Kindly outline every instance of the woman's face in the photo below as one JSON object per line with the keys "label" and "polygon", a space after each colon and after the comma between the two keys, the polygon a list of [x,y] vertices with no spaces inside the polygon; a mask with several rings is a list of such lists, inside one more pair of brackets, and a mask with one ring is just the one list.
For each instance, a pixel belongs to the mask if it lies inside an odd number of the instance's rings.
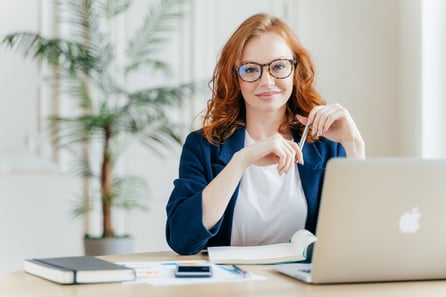
{"label": "woman's face", "polygon": [[[246,82],[239,78],[241,92],[245,101],[247,114],[252,113],[277,112],[285,114],[286,107],[286,103],[290,97],[293,89],[293,71],[288,77],[281,79],[274,78],[268,71],[268,67],[265,65],[261,76],[256,82]],[[292,51],[282,37],[273,32],[269,32],[255,37],[248,41],[242,53],[240,65],[248,62],[252,62],[260,64],[268,64],[277,59],[293,59]]]}

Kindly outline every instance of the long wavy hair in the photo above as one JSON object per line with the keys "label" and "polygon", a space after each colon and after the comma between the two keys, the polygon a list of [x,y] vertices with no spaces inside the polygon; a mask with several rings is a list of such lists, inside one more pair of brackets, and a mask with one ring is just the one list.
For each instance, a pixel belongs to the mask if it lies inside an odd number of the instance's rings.
{"label": "long wavy hair", "polygon": [[[285,120],[280,127],[280,131],[285,131],[293,127],[297,128],[301,134],[304,127],[296,118],[297,114],[307,116],[314,106],[325,104],[325,102],[314,88],[314,67],[308,52],[300,43],[298,39],[288,25],[278,18],[265,14],[256,14],[245,20],[232,35],[222,49],[221,54],[214,70],[213,76],[209,84],[212,91],[212,97],[209,101],[203,121],[203,132],[206,139],[212,144],[220,144],[230,137],[238,127],[246,125],[246,112],[244,100],[241,93],[239,80],[234,67],[241,57],[246,44],[252,38],[269,32],[273,32],[281,36],[289,46],[297,63],[294,70],[293,79],[293,91],[287,103]],[[313,141],[317,138],[310,134],[307,141]]]}

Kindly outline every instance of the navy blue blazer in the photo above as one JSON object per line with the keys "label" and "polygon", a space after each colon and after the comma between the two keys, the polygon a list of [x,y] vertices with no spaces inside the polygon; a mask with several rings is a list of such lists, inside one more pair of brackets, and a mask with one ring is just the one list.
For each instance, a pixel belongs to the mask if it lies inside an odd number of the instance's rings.
{"label": "navy blue blazer", "polygon": [[[221,145],[210,144],[204,137],[200,130],[192,132],[188,135],[184,144],[180,160],[179,173],[179,178],[174,181],[174,187],[166,207],[167,216],[166,231],[167,244],[177,253],[185,255],[196,254],[208,246],[215,246],[230,245],[234,208],[238,194],[239,186],[235,190],[225,211],[223,216],[217,224],[210,230],[202,225],[202,191],[217,175],[231,159],[233,154],[244,147],[245,128],[241,127]],[[332,157],[345,157],[346,153],[341,144],[323,138],[313,143],[306,143],[303,149],[304,165],[297,165],[308,206],[308,212],[306,224],[306,229],[314,233],[316,228],[318,211],[326,163]],[[297,143],[300,138],[298,131],[293,129],[293,138]]]}

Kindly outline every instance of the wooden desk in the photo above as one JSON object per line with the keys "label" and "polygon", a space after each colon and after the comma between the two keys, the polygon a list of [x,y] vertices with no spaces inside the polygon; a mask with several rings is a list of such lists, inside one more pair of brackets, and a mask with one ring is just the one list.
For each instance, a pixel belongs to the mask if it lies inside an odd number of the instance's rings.
{"label": "wooden desk", "polygon": [[[84,285],[59,285],[28,274],[23,271],[14,272],[0,277],[0,297],[23,297],[27,296],[40,297],[49,297],[53,296],[62,297],[98,297],[105,296],[110,297],[117,296],[121,297],[144,296],[179,296],[183,297],[220,296],[242,297],[247,296],[257,297],[310,296],[315,297],[324,296],[335,297],[339,296],[346,297],[352,297],[377,296],[381,297],[398,296],[410,297],[415,296],[446,296],[446,281],[401,282],[385,283],[360,284],[324,285],[308,285],[280,274],[264,266],[243,266],[248,270],[267,277],[267,280],[260,280],[235,283],[206,284],[179,286],[166,286],[154,287],[148,284],[133,284],[129,285],[117,283]],[[113,261],[154,261],[196,259],[205,258],[199,255],[186,257],[179,256],[169,252],[162,252],[158,253],[146,253],[127,255],[118,255],[102,257]]]}

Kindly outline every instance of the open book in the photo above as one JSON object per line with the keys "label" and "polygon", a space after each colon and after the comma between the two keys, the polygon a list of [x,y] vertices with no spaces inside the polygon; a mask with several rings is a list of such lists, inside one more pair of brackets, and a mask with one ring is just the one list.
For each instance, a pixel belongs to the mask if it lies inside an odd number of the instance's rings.
{"label": "open book", "polygon": [[316,236],[306,230],[298,230],[291,238],[290,242],[286,243],[273,244],[256,246],[230,246],[208,247],[209,261],[215,264],[272,264],[305,261],[307,258],[308,247],[316,241]]}

